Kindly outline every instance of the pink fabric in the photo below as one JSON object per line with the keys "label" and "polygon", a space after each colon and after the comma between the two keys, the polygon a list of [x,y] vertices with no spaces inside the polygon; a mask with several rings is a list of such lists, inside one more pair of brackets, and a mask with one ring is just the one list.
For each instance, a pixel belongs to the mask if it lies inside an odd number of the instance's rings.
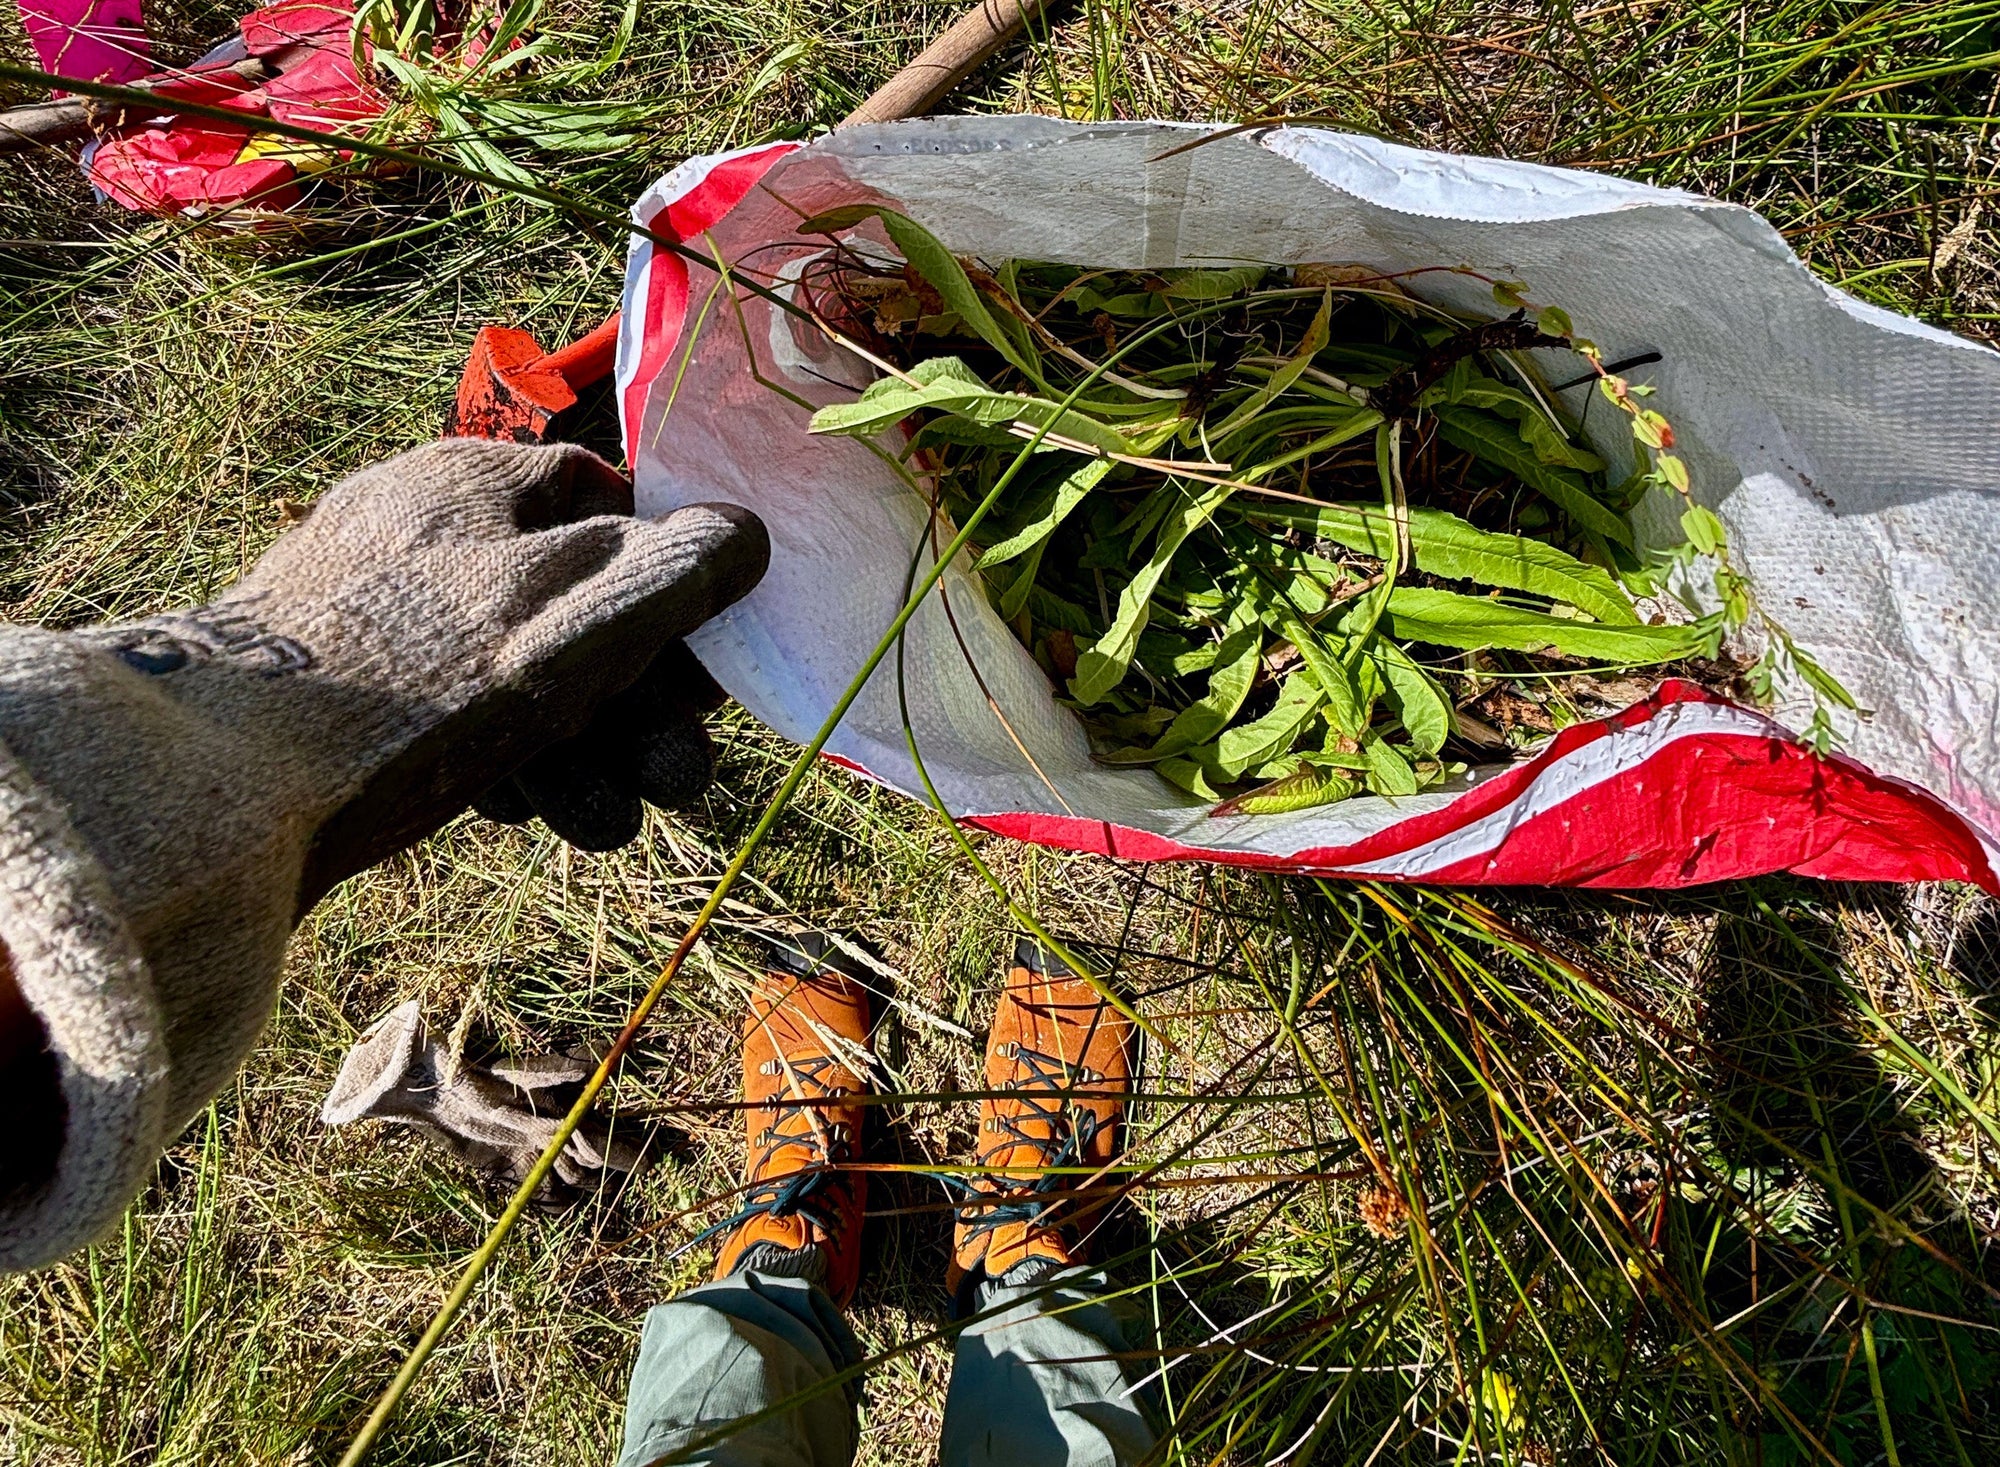
{"label": "pink fabric", "polygon": [[312,51],[259,89],[269,116],[293,126],[330,131],[378,116],[384,110],[385,100],[354,69],[344,34],[336,44]]}
{"label": "pink fabric", "polygon": [[338,45],[345,51],[352,13],[351,6],[315,0],[289,0],[250,11],[238,24],[251,54],[266,55],[291,44],[307,41]]}
{"label": "pink fabric", "polygon": [[387,103],[354,66],[351,39],[351,7],[322,0],[285,0],[246,14],[239,26],[251,55],[278,57],[283,72],[257,90],[267,115],[291,125],[329,131],[380,115]]}
{"label": "pink fabric", "polygon": [[144,28],[141,0],[17,0],[21,18],[43,70],[55,76],[123,84],[151,71],[150,52]]}

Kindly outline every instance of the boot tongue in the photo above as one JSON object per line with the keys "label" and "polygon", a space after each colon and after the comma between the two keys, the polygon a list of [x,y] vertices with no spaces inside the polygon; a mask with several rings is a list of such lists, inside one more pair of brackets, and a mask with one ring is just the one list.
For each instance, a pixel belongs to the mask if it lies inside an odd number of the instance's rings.
{"label": "boot tongue", "polygon": [[997,1280],[1003,1287],[1014,1288],[1034,1286],[1068,1266],[1066,1262],[1050,1256],[1032,1256],[1007,1269]]}
{"label": "boot tongue", "polygon": [[762,1240],[747,1248],[730,1271],[732,1275],[752,1271],[773,1277],[796,1278],[810,1283],[823,1285],[827,1275],[827,1260],[824,1252],[816,1243],[790,1249],[772,1240]]}
{"label": "boot tongue", "polygon": [[994,1229],[987,1243],[983,1267],[989,1278],[1010,1280],[1013,1274],[1030,1265],[1047,1267],[1052,1270],[1068,1266],[1072,1262],[1062,1236],[1054,1229],[1043,1229],[1026,1222],[1006,1222]]}

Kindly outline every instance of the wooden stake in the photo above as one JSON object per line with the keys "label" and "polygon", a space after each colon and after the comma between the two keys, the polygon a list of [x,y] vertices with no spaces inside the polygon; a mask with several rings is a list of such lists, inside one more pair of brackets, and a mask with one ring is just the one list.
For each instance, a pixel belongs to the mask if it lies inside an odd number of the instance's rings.
{"label": "wooden stake", "polygon": [[1023,29],[1026,23],[1047,9],[1051,0],[978,0],[974,6],[842,121],[840,127],[922,116]]}

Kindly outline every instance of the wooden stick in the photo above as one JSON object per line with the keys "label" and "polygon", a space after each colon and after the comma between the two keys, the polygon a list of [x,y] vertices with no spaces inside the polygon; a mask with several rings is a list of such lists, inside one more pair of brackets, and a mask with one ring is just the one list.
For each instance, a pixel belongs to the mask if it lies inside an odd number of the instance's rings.
{"label": "wooden stick", "polygon": [[[114,104],[83,97],[72,97],[0,110],[0,153],[21,151],[82,136],[101,123],[108,126],[121,125],[135,104]],[[265,57],[249,57],[227,65],[167,73],[133,82],[131,88],[142,91],[160,90],[159,114],[175,112],[173,89],[195,81],[232,76],[253,86],[277,74]]]}
{"label": "wooden stick", "polygon": [[840,127],[922,116],[1049,6],[1050,0],[978,0],[974,6],[843,120]]}

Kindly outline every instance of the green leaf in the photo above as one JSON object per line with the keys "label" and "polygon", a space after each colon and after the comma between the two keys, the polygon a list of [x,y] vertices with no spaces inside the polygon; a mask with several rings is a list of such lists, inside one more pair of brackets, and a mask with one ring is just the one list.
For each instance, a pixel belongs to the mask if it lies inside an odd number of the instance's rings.
{"label": "green leaf", "polygon": [[1266,537],[1246,525],[1230,532],[1223,541],[1231,554],[1258,574],[1267,593],[1308,618],[1319,617],[1332,602],[1331,589],[1352,586],[1357,580],[1351,572],[1322,557]]}
{"label": "green leaf", "polygon": [[1207,801],[1214,802],[1220,797],[1212,787],[1202,766],[1191,758],[1169,758],[1154,766],[1155,771],[1178,787]]}
{"label": "green leaf", "polygon": [[[1569,604],[1608,625],[1636,625],[1638,620],[1629,601],[1609,572],[1580,560],[1547,543],[1527,537],[1482,531],[1446,511],[1413,508],[1409,513],[1409,530],[1415,568],[1428,574],[1526,593]],[[1395,549],[1394,527],[1386,514],[1372,506],[1334,505],[1317,511],[1288,505],[1270,506],[1260,503],[1243,511],[1250,518],[1294,527],[1387,561]]]}
{"label": "green leaf", "polygon": [[1171,480],[1163,483],[1147,494],[1113,526],[1114,533],[1131,532],[1136,540],[1141,540],[1151,533],[1168,511],[1185,498],[1185,491],[1179,482]]}
{"label": "green leaf", "polygon": [[1368,723],[1372,699],[1361,696],[1343,657],[1329,649],[1320,635],[1287,605],[1277,604],[1270,609],[1269,614],[1277,628],[1297,649],[1329,705],[1328,719],[1338,733],[1348,738],[1357,738]]}
{"label": "green leaf", "polygon": [[[1048,399],[1023,395],[993,393],[982,397],[970,398],[950,410],[973,421],[987,424],[1018,423],[1031,428],[1048,428],[1052,433],[1085,445],[1102,453],[1133,454],[1137,446],[1121,432],[1074,409],[1064,409]],[[1060,446],[1043,443],[1043,451]]]}
{"label": "green leaf", "polygon": [[880,206],[868,204],[854,204],[835,208],[807,218],[796,227],[798,234],[836,234],[853,227],[878,213]]}
{"label": "green leaf", "polygon": [[1269,271],[1269,267],[1262,265],[1245,265],[1218,269],[1189,269],[1171,273],[1167,289],[1159,294],[1168,299],[1188,301],[1210,301],[1228,298],[1255,288]]}
{"label": "green leaf", "polygon": [[1086,314],[1102,311],[1121,319],[1149,319],[1165,314],[1167,308],[1162,297],[1152,293],[1127,293],[1108,297],[1102,296],[1086,287],[1074,297],[1077,310]]}
{"label": "green leaf", "polygon": [[628,0],[620,14],[611,43],[604,54],[596,59],[585,74],[589,78],[594,78],[611,69],[624,55],[636,30],[638,16],[639,0]]}
{"label": "green leaf", "polygon": [[1515,608],[1494,600],[1425,588],[1399,587],[1390,596],[1387,617],[1390,635],[1403,642],[1415,641],[1468,649],[1493,647],[1532,652],[1547,651],[1623,666],[1637,666],[1676,660],[1696,654],[1701,645],[1700,633],[1692,626],[1609,626]]}
{"label": "green leaf", "polygon": [[[1357,752],[1348,752],[1341,749],[1339,740],[1330,735],[1328,746],[1310,755],[1311,761],[1324,767],[1344,769],[1351,772],[1364,773],[1368,767],[1366,759]],[[1271,778],[1286,771],[1272,767]]]}
{"label": "green leaf", "polygon": [[1176,552],[1191,533],[1207,521],[1234,491],[1227,486],[1215,486],[1166,519],[1150,559],[1120,592],[1118,608],[1110,628],[1079,658],[1076,676],[1069,681],[1072,694],[1086,707],[1098,702],[1125,677],[1148,617],[1149,603]]}
{"label": "green leaf", "polygon": [[1076,311],[1085,315],[1102,310],[1117,318],[1152,318],[1166,314],[1175,301],[1204,302],[1225,299],[1254,289],[1270,270],[1261,264],[1217,269],[1184,269],[1164,272],[1162,288],[1106,295],[1086,285],[1072,297]]}
{"label": "green leaf", "polygon": [[1210,431],[1211,440],[1219,443],[1254,420],[1264,409],[1292,386],[1310,365],[1315,355],[1327,345],[1333,295],[1330,289],[1324,293],[1320,307],[1296,351],[1219,426]]}
{"label": "green leaf", "polygon": [[1691,479],[1685,462],[1673,454],[1660,454],[1655,461],[1655,469],[1665,483],[1682,495],[1687,495],[1691,489]]}
{"label": "green leaf", "polygon": [[1134,445],[1123,434],[1073,409],[1064,410],[1048,399],[993,390],[956,356],[921,361],[908,375],[914,382],[893,376],[876,380],[853,402],[824,406],[812,414],[811,433],[870,436],[925,408],[937,409],[991,427],[1019,422],[1038,428],[1048,426],[1052,432],[1108,453],[1133,453]]}
{"label": "green leaf", "polygon": [[[1589,473],[1601,472],[1605,466],[1602,458],[1571,441],[1532,397],[1518,389],[1482,376],[1440,393],[1435,402],[1485,409],[1515,423],[1518,433],[1544,464],[1573,468]],[[1449,379],[1437,386],[1449,387]]]}
{"label": "green leaf", "polygon": [[975,570],[984,570],[1002,564],[1031,549],[1040,547],[1101,480],[1113,465],[1110,459],[1089,461],[1066,477],[1058,488],[1050,511],[1006,540],[987,549],[975,564]]}
{"label": "green leaf", "polygon": [[1258,719],[1225,731],[1213,746],[1212,766],[1230,780],[1278,755],[1288,752],[1324,702],[1324,694],[1309,668],[1295,670],[1286,677],[1276,704]]}
{"label": "green leaf", "polygon": [[1000,328],[1009,335],[1024,358],[1040,365],[1039,352],[1028,324],[1019,312],[1020,297],[1018,280],[1021,262],[1015,257],[1003,262],[995,276],[995,280],[1003,294],[1016,310],[1003,309],[995,315]]}
{"label": "green leaf", "polygon": [[1854,710],[1859,706],[1853,694],[1832,674],[1814,659],[1794,646],[1789,648],[1796,669],[1812,688],[1822,697],[1843,708]]}
{"label": "green leaf", "polygon": [[998,607],[999,614],[1004,621],[1012,622],[1024,607],[1037,579],[1046,541],[1035,543],[1026,563],[1021,567],[1001,597]]}
{"label": "green leaf", "polygon": [[1462,408],[1442,407],[1435,410],[1442,436],[1451,444],[1507,471],[1560,507],[1578,526],[1628,547],[1633,541],[1625,521],[1594,498],[1585,481],[1572,470],[1544,464],[1521,436],[1487,414]]}
{"label": "green leaf", "polygon": [[938,291],[948,309],[957,313],[976,333],[1033,382],[1041,383],[1040,364],[1022,351],[1021,339],[1001,326],[958,261],[935,236],[909,216],[886,208],[878,210],[883,226],[906,260]]}
{"label": "green leaf", "polygon": [[1253,481],[1269,478],[1280,468],[1328,450],[1378,428],[1384,419],[1380,413],[1370,408],[1350,411],[1344,410],[1329,417],[1338,424],[1331,431],[1247,470],[1243,476]]}
{"label": "green leaf", "polygon": [[1217,805],[1210,813],[1212,818],[1288,813],[1336,802],[1348,798],[1360,790],[1360,782],[1343,770],[1307,763],[1294,772]]}
{"label": "green leaf", "polygon": [[1128,534],[1115,532],[1091,537],[1076,564],[1077,570],[1122,570],[1130,564],[1135,548],[1145,540],[1144,534]]}
{"label": "green leaf", "polygon": [[1415,771],[1404,755],[1371,730],[1361,740],[1361,753],[1368,766],[1366,781],[1369,788],[1381,795],[1396,797],[1416,795],[1421,787]]}
{"label": "green leaf", "polygon": [[1215,738],[1238,714],[1254,683],[1264,642],[1263,628],[1246,605],[1243,625],[1230,631],[1220,646],[1205,695],[1181,711],[1152,748],[1121,750],[1107,756],[1105,762],[1116,764],[1148,763],[1184,752]]}
{"label": "green leaf", "polygon": [[1036,584],[1027,596],[1027,608],[1037,625],[1068,631],[1074,636],[1081,637],[1090,635],[1094,629],[1093,615],[1080,606]]}
{"label": "green leaf", "polygon": [[553,151],[599,151],[630,144],[634,139],[629,129],[638,125],[643,115],[640,108],[612,106],[581,108],[572,105],[528,102],[515,99],[471,96],[465,99],[465,109],[487,122],[489,132]]}
{"label": "green leaf", "polygon": [[1378,637],[1370,642],[1367,652],[1386,679],[1388,700],[1409,735],[1412,746],[1419,756],[1430,757],[1439,753],[1451,728],[1451,706],[1434,680],[1397,644]]}
{"label": "green leaf", "polygon": [[[1184,676],[1211,668],[1221,653],[1221,644],[1211,642],[1171,658],[1162,670],[1163,675]],[[1145,644],[1142,638],[1140,657],[1144,661]]]}
{"label": "green leaf", "polygon": [[1565,310],[1556,306],[1543,307],[1539,314],[1537,324],[1544,334],[1567,338],[1574,335],[1573,323]]}
{"label": "green leaf", "polygon": [[[1147,630],[1141,636],[1135,663],[1163,680],[1212,668],[1221,649],[1221,643],[1213,640],[1198,645],[1161,626],[1162,610],[1156,602]],[[1163,726],[1172,719],[1174,709],[1167,708],[1167,717],[1161,720]]]}
{"label": "green leaf", "polygon": [[853,227],[869,217],[876,217],[907,262],[938,292],[948,310],[959,315],[966,325],[1037,385],[1044,385],[1038,361],[1026,341],[1026,332],[1007,329],[995,316],[956,258],[929,230],[905,214],[881,205],[861,204],[829,211],[803,221],[797,232],[811,234],[834,233]]}
{"label": "green leaf", "polygon": [[937,416],[924,423],[906,445],[902,456],[907,460],[909,455],[919,449],[939,444],[985,448],[1010,447],[1018,449],[1020,441],[1003,428],[992,428],[959,417]]}
{"label": "green leaf", "polygon": [[1686,509],[1681,518],[1681,526],[1688,541],[1703,555],[1715,555],[1726,543],[1726,530],[1719,518],[1703,506],[1696,505]]}
{"label": "green leaf", "polygon": [[1606,463],[1600,456],[1571,442],[1546,416],[1537,412],[1520,420],[1517,426],[1521,436],[1543,464],[1571,468],[1590,474],[1602,473]]}

